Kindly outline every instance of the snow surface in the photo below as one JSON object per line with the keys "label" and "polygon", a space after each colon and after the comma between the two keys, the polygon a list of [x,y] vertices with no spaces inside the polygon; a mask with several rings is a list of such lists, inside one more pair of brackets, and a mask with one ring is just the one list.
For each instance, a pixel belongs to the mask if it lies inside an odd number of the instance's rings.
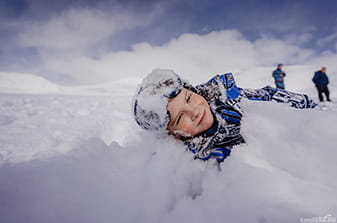
{"label": "snow surface", "polygon": [[[168,222],[300,222],[301,219],[328,215],[337,216],[337,161],[337,148],[336,144],[337,128],[336,103],[321,104],[326,110],[296,110],[282,104],[244,101],[245,115],[242,130],[247,142],[234,148],[231,155],[222,165],[222,172],[210,163],[193,160],[192,156],[181,143],[170,137],[158,139],[143,131],[135,124],[130,111],[132,98],[140,79],[129,79],[93,86],[64,87],[29,74],[0,73],[0,222],[49,222]],[[311,82],[313,67],[292,66],[287,68],[286,87],[291,90],[310,94],[317,100],[316,91]],[[240,87],[258,88],[273,83],[271,76],[272,67],[260,67],[248,70],[239,70],[235,76]],[[336,77],[330,74],[332,99],[337,99]],[[214,73],[194,79],[207,81]]]}

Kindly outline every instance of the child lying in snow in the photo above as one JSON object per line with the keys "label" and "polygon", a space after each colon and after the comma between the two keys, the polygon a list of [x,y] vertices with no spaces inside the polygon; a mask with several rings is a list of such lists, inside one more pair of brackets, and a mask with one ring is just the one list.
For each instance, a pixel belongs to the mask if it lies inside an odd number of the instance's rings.
{"label": "child lying in snow", "polygon": [[161,134],[170,134],[183,141],[187,148],[194,153],[195,159],[207,160],[211,158],[221,162],[229,155],[233,146],[245,142],[240,133],[240,125],[243,112],[240,106],[240,102],[242,98],[246,98],[250,100],[267,101],[273,101],[287,103],[292,107],[300,109],[314,108],[317,104],[312,101],[307,95],[294,93],[268,86],[257,90],[241,88],[237,87],[232,74],[228,73],[214,77],[206,83],[200,85],[194,86],[183,80],[171,70],[165,70],[157,69],[147,76],[139,86],[133,104],[133,110],[136,121],[141,127],[147,130]]}

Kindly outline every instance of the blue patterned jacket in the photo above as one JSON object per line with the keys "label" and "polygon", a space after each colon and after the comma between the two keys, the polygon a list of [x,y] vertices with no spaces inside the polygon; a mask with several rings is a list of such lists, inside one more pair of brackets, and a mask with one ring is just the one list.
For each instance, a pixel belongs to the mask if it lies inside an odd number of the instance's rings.
{"label": "blue patterned jacket", "polygon": [[215,120],[211,128],[191,138],[185,139],[185,144],[190,151],[194,154],[194,158],[204,160],[215,159],[219,162],[222,162],[225,158],[229,156],[234,145],[237,145],[245,142],[245,141],[240,132],[241,120],[243,112],[240,106],[240,102],[242,98],[246,98],[250,100],[267,101],[274,101],[278,102],[289,103],[290,106],[301,109],[315,107],[317,104],[312,101],[307,95],[294,93],[280,89],[274,88],[268,86],[261,89],[245,89],[237,87],[232,73],[227,73],[222,75],[218,75],[214,77],[206,83],[197,86],[193,89],[208,101]]}

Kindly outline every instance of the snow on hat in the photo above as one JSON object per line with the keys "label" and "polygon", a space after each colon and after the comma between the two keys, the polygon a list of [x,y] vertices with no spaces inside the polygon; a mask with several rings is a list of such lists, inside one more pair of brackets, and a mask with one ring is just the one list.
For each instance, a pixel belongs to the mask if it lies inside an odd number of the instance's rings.
{"label": "snow on hat", "polygon": [[155,131],[165,130],[169,122],[169,116],[167,110],[167,105],[169,98],[172,98],[178,95],[183,87],[183,83],[179,76],[171,70],[163,69],[155,69],[146,77],[138,87],[137,92],[134,98],[133,106],[133,110],[135,119],[139,126],[146,130]]}

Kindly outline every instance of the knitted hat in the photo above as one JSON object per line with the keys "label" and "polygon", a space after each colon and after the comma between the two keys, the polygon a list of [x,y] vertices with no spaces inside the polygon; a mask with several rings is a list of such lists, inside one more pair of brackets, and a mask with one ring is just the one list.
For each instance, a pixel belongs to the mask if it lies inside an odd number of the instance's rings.
{"label": "knitted hat", "polygon": [[183,87],[183,82],[178,75],[171,70],[161,69],[155,69],[146,77],[138,87],[133,103],[133,110],[135,119],[139,126],[146,130],[158,132],[165,131],[169,122],[169,116],[167,110],[167,105],[169,98],[173,98],[179,94]]}

